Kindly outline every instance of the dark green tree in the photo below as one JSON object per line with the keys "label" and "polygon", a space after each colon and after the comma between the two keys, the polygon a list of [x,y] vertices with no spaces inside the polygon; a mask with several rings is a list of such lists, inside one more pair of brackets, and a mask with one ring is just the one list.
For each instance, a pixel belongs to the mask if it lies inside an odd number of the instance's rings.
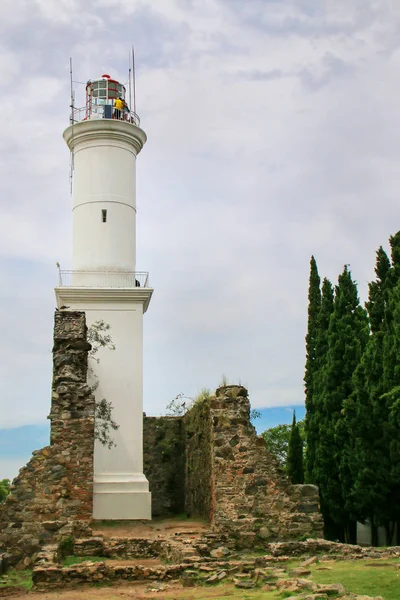
{"label": "dark green tree", "polygon": [[353,375],[359,363],[369,335],[367,312],[360,306],[356,284],[352,279],[350,272],[346,265],[343,272],[339,277],[335,290],[334,309],[330,318],[327,338],[328,346],[325,364],[321,367],[320,380],[320,442],[318,450],[318,470],[317,479],[322,500],[321,504],[325,519],[336,526],[336,537],[350,541],[355,537],[352,528],[352,516],[346,507],[342,489],[342,477],[347,477],[346,466],[347,462],[343,453],[343,428],[340,422],[343,417],[344,404],[353,392]]}
{"label": "dark green tree", "polygon": [[295,411],[293,411],[293,417],[289,441],[287,459],[287,474],[293,484],[304,484],[303,452],[303,441],[296,419]]}
{"label": "dark green tree", "polygon": [[316,337],[316,366],[313,378],[313,393],[312,406],[313,416],[312,420],[314,431],[311,435],[314,435],[314,443],[313,456],[312,460],[308,460],[309,454],[308,448],[310,427],[306,433],[306,445],[307,449],[306,454],[307,474],[306,481],[319,485],[319,479],[322,467],[321,462],[323,454],[324,439],[321,434],[325,424],[326,415],[323,409],[322,398],[325,382],[325,369],[329,347],[328,336],[329,325],[334,306],[334,293],[332,283],[325,277],[322,286],[322,294],[320,311],[318,318],[318,329]]}
{"label": "dark green tree", "polygon": [[389,281],[384,328],[384,336],[382,346],[383,378],[383,384],[385,392],[380,399],[379,405],[381,413],[387,415],[387,419],[382,446],[389,450],[390,475],[386,517],[387,521],[385,525],[387,534],[387,542],[392,543],[394,525],[397,521],[397,530],[399,536],[400,522],[400,485],[398,463],[400,447],[399,411],[400,391],[400,267],[399,259],[400,251],[400,233],[390,238],[392,263],[388,277]]}
{"label": "dark green tree", "polygon": [[368,519],[371,525],[371,544],[377,545],[377,528],[379,524],[388,527],[388,497],[390,485],[390,463],[388,433],[388,411],[382,395],[385,391],[383,376],[383,344],[386,328],[386,316],[388,293],[388,277],[391,269],[390,260],[381,246],[377,251],[375,273],[377,279],[369,284],[369,297],[366,305],[369,315],[371,333],[360,362],[354,374],[353,381],[354,391],[352,397],[345,401],[343,424],[345,428],[343,434],[347,433],[342,459],[342,490],[346,503],[346,508],[357,520],[364,521]]}
{"label": "dark green tree", "polygon": [[[266,430],[261,434],[264,439],[268,450],[277,460],[286,471],[287,459],[291,429],[291,425],[286,424],[273,427]],[[304,429],[305,425],[304,420],[296,422],[304,445],[304,440],[305,436]]]}
{"label": "dark green tree", "polygon": [[3,502],[6,498],[10,492],[10,487],[11,483],[9,479],[4,479],[0,481],[0,502]]}
{"label": "dark green tree", "polygon": [[314,256],[312,256],[310,262],[309,290],[308,291],[308,321],[306,339],[306,358],[304,382],[305,382],[305,401],[306,411],[305,424],[307,443],[306,480],[312,483],[314,469],[316,446],[318,438],[318,417],[316,413],[315,405],[314,381],[317,368],[317,339],[319,328],[319,320],[321,308],[321,300],[320,279],[316,262]]}

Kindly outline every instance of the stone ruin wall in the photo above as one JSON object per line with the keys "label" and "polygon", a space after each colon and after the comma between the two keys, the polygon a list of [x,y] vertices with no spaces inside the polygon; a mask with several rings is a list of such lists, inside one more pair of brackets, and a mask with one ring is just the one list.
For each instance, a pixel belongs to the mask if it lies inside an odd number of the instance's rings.
{"label": "stone ruin wall", "polygon": [[152,495],[152,516],[157,517],[184,513],[185,509],[185,446],[183,430],[183,419],[179,417],[143,417],[143,444],[144,472],[149,481]]}
{"label": "stone ruin wall", "polygon": [[12,484],[11,491],[4,504],[0,504],[0,548],[11,554],[11,563],[15,564],[22,560],[29,566],[30,557],[57,534],[71,531],[72,524],[82,524],[82,530],[92,517],[94,429],[94,396],[86,382],[89,345],[86,340],[86,325],[84,312],[55,312],[53,359],[53,375],[50,419],[51,423],[50,446],[34,452],[29,462],[22,468]]}
{"label": "stone ruin wall", "polygon": [[[166,516],[185,512],[192,516],[201,516],[209,521],[214,529],[237,540],[237,546],[253,547],[256,542],[293,539],[303,536],[322,536],[322,519],[319,512],[318,489],[312,485],[292,486],[275,460],[267,451],[264,440],[257,436],[250,420],[250,406],[246,389],[240,386],[227,386],[218,389],[214,397],[197,403],[182,417],[144,417],[144,471],[150,483],[154,516]],[[89,344],[86,339],[87,331],[84,312],[65,312],[55,313],[53,361],[50,446],[34,452],[31,459],[14,480],[10,495],[0,507],[0,551],[10,551],[13,564],[25,560],[26,566],[42,545],[67,534],[90,533],[89,525],[92,518],[94,430],[94,397],[86,381]]]}
{"label": "stone ruin wall", "polygon": [[[183,417],[145,418],[145,465],[151,465],[151,471],[144,469],[153,495],[153,506],[169,508],[157,514],[172,514],[171,508],[178,499],[188,515],[204,517],[218,531],[226,533],[236,538],[238,546],[253,547],[256,543],[263,545],[266,541],[298,539],[305,536],[323,537],[323,523],[319,508],[319,490],[313,485],[292,485],[275,459],[270,454],[262,437],[258,436],[250,421],[250,405],[246,389],[241,386],[226,386],[218,389],[214,397],[196,403]],[[163,439],[162,431],[167,424],[170,432],[173,420],[180,425],[174,433],[183,435],[184,459],[184,499],[181,485],[177,488],[160,485],[164,475],[177,482],[183,475],[181,462],[177,463],[175,455],[164,455],[160,463],[160,452],[152,442],[157,438],[153,430],[157,427],[159,439]],[[158,480],[152,476],[158,472]]]}
{"label": "stone ruin wall", "polygon": [[215,397],[210,399],[212,475],[212,496],[211,523],[217,529],[225,531],[238,538],[239,545],[251,548],[259,540],[271,541],[278,540],[294,540],[304,536],[323,537],[323,521],[319,509],[319,498],[318,487],[311,485],[292,485],[272,455],[268,452],[264,439],[257,435],[250,421],[250,405],[246,389],[241,386],[228,386],[217,389]]}

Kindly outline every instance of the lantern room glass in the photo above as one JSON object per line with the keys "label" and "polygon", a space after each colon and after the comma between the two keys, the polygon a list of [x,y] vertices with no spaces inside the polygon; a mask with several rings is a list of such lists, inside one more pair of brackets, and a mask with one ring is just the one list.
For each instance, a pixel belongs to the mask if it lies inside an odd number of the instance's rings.
{"label": "lantern room glass", "polygon": [[102,79],[88,82],[86,86],[86,118],[95,117],[99,117],[103,114],[103,105],[113,105],[115,99],[120,97],[125,99],[126,90],[124,86],[115,80],[104,78]]}

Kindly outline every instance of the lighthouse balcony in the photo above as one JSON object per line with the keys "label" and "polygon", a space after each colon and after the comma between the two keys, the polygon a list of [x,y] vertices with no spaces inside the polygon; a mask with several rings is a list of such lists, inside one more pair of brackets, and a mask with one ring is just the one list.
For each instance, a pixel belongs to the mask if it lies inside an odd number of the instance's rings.
{"label": "lighthouse balcony", "polygon": [[123,288],[127,289],[136,288],[149,288],[149,272],[105,271],[64,270],[59,270],[59,287],[90,288]]}
{"label": "lighthouse balcony", "polygon": [[140,118],[136,113],[127,109],[125,110],[115,110],[112,103],[105,103],[99,104],[93,104],[78,108],[73,107],[70,120],[72,125],[82,121],[103,119],[118,120],[138,126],[140,125]]}

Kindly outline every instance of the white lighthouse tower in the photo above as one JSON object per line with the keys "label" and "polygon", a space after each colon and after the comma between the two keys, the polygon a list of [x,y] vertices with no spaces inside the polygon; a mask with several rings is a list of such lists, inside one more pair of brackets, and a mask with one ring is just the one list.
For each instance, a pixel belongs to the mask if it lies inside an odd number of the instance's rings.
{"label": "white lighthouse tower", "polygon": [[97,365],[92,365],[99,382],[95,398],[111,401],[113,406],[113,418],[120,428],[112,434],[116,445],[112,449],[95,442],[93,519],[151,519],[151,496],[148,482],[143,473],[142,343],[143,333],[143,315],[147,309],[153,292],[148,283],[148,274],[136,271],[136,158],[146,141],[146,135],[140,127],[138,116],[127,108],[120,110],[114,106],[117,98],[125,98],[125,87],[105,74],[100,79],[88,82],[86,88],[86,106],[81,109],[73,109],[71,124],[64,132],[63,136],[71,151],[74,163],[73,207],[73,271],[60,271],[60,282],[55,291],[58,307],[66,305],[72,310],[85,310],[88,326],[101,319],[111,326],[110,332],[116,351],[103,351]]}

